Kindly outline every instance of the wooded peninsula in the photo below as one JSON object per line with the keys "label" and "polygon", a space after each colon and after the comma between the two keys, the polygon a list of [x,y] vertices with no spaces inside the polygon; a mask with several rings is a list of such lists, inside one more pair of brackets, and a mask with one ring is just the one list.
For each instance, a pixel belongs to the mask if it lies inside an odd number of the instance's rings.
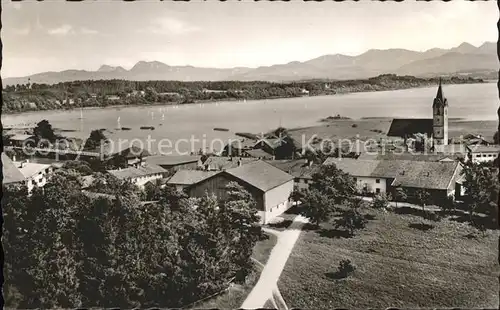
{"label": "wooded peninsula", "polygon": [[[174,104],[189,104],[198,102],[270,99],[342,94],[357,92],[396,90],[431,86],[437,84],[439,78],[419,78],[412,76],[398,76],[391,73],[367,79],[334,81],[330,80],[313,80],[288,83],[277,83],[258,81],[245,82],[241,81],[196,81],[192,82],[170,81],[138,81],[116,80],[92,80],[67,82],[50,85],[46,84],[21,84],[5,86],[3,90],[3,113],[15,113],[31,111],[70,109],[88,107],[99,107],[131,105]],[[443,79],[444,84],[461,84],[484,83],[484,80],[467,77],[448,77]]]}

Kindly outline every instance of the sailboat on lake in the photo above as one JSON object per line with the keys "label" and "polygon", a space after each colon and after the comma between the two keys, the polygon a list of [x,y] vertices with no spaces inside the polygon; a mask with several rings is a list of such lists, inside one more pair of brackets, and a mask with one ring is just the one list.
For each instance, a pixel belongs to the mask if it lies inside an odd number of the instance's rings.
{"label": "sailboat on lake", "polygon": [[121,129],[122,127],[120,123],[120,117],[118,117],[117,122],[117,128],[115,129]]}

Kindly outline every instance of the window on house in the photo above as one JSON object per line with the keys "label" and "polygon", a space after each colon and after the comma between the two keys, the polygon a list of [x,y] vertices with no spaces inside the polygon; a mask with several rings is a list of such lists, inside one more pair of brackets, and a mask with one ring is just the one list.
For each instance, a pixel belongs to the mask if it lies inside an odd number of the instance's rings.
{"label": "window on house", "polygon": [[380,179],[376,179],[376,183],[380,183]]}
{"label": "window on house", "polygon": [[376,193],[379,194],[380,192],[380,188],[376,188]]}

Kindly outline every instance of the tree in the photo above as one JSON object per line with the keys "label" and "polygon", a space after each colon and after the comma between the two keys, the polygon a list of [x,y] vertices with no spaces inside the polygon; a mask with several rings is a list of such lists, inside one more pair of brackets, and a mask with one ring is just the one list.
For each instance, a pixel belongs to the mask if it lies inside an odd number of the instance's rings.
{"label": "tree", "polygon": [[497,207],[497,202],[500,186],[497,179],[497,173],[495,168],[488,167],[485,163],[474,163],[471,161],[467,161],[464,165],[462,172],[465,179],[463,185],[465,188],[465,202],[469,209],[470,220],[473,225],[473,212],[479,212],[488,216],[492,223],[496,223]]}
{"label": "tree", "polygon": [[297,186],[294,186],[294,189],[290,195],[289,200],[290,200],[295,203],[299,202],[305,197],[305,193],[302,189],[301,191]]}
{"label": "tree", "polygon": [[360,229],[364,228],[367,222],[367,221],[359,211],[358,209],[350,209],[346,211],[345,211],[343,215],[337,220],[336,221],[336,225],[337,227],[341,227],[347,230],[349,236],[353,236],[356,229]]}
{"label": "tree", "polygon": [[312,176],[312,182],[310,185],[310,189],[315,189],[326,195],[330,198],[337,204],[342,203],[356,195],[356,183],[353,177],[339,169],[334,165],[322,165]]}
{"label": "tree", "polygon": [[499,133],[497,130],[493,136],[494,145],[495,144],[500,144]]}
{"label": "tree", "polygon": [[89,137],[86,141],[84,147],[85,150],[93,150],[99,148],[102,144],[107,142],[109,138],[107,138],[102,130],[92,130]]}
{"label": "tree", "polygon": [[158,200],[160,199],[162,190],[161,189],[159,182],[147,182],[144,187],[145,195],[145,199],[149,201]]}
{"label": "tree", "polygon": [[309,187],[304,193],[301,202],[303,206],[300,211],[300,214],[311,219],[317,227],[321,222],[329,220],[334,213],[338,210],[338,205],[348,202],[355,196],[355,181],[351,176],[336,168],[335,164],[326,166],[321,166],[318,171],[312,175],[312,182]]}
{"label": "tree", "polygon": [[404,188],[400,187],[396,187],[394,191],[394,200],[396,203],[396,208],[397,206],[397,201],[404,202],[406,201],[408,197],[406,192]]}
{"label": "tree", "polygon": [[52,126],[47,120],[43,120],[38,123],[37,124],[33,131],[35,136],[36,137],[38,141],[43,140],[47,140],[53,144],[56,140],[56,136],[53,129],[52,130]]}
{"label": "tree", "polygon": [[318,227],[321,222],[327,221],[331,218],[335,211],[335,202],[329,197],[323,193],[316,189],[307,190],[302,201],[302,205],[299,212],[303,216],[309,218],[314,225]]}
{"label": "tree", "polygon": [[374,196],[372,203],[372,207],[376,209],[383,209],[385,210],[389,206],[390,200],[388,196],[386,194],[382,193]]}
{"label": "tree", "polygon": [[[9,227],[6,242],[9,255],[19,258],[11,262],[8,274],[8,282],[15,287],[23,297],[19,304],[20,308],[39,308],[72,307],[80,305],[81,297],[78,291],[79,283],[77,275],[78,263],[72,254],[75,249],[73,230],[74,226],[73,213],[87,203],[81,194],[77,176],[66,172],[56,172],[49,180],[44,188],[34,188],[31,197],[25,199],[23,209],[30,212],[17,211],[8,212],[12,220],[15,220],[16,227]],[[16,246],[13,237],[24,243],[24,250]]]}
{"label": "tree", "polygon": [[83,161],[73,160],[75,161],[68,161],[64,163],[63,168],[64,169],[73,170],[81,174],[82,175],[88,175],[93,173],[93,172],[88,163]]}
{"label": "tree", "polygon": [[420,206],[421,206],[425,216],[425,207],[430,201],[430,197],[431,197],[428,191],[424,189],[417,189],[415,192],[415,198],[417,202]]}

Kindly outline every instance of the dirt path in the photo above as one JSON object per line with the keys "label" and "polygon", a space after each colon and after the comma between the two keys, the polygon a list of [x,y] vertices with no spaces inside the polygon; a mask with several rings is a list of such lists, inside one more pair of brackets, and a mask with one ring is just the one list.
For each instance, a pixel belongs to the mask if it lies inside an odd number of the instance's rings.
{"label": "dirt path", "polygon": [[297,216],[287,230],[277,233],[274,231],[269,230],[269,232],[274,233],[279,237],[277,243],[274,247],[257,283],[246,299],[241,308],[246,309],[251,309],[262,308],[268,299],[273,298],[273,291],[277,289],[277,283],[292,250],[301,232],[302,226],[309,221],[301,216]]}

